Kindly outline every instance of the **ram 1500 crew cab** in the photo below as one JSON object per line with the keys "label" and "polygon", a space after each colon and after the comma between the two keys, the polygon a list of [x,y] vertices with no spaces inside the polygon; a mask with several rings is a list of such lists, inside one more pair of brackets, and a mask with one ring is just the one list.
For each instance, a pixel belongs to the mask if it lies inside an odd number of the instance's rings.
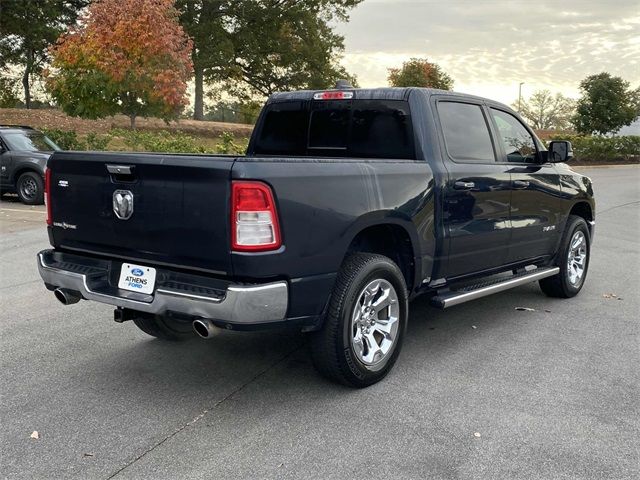
{"label": "ram 1500 crew cab", "polygon": [[430,294],[432,304],[442,309],[535,280],[549,297],[572,297],[581,290],[587,274],[595,211],[591,180],[566,166],[573,153],[568,142],[551,142],[548,150],[515,112],[503,104],[467,95],[420,88],[344,89],[272,94],[263,108],[245,156],[55,152],[47,164],[46,183],[49,239],[53,248],[38,253],[38,268],[47,288],[66,305],[82,299],[111,304],[117,321],[131,320],[146,333],[162,339],[179,339],[196,334],[208,339],[216,328],[243,330],[289,326],[310,333],[313,362],[321,373],[339,382],[362,388],[384,378],[398,357],[406,330],[410,300],[421,294]]}

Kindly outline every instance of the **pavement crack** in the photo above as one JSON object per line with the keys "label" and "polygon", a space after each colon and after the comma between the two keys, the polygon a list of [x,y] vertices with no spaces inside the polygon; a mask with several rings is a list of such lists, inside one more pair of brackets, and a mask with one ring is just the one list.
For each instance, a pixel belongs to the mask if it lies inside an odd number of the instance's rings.
{"label": "pavement crack", "polygon": [[599,216],[603,214],[622,207],[638,204],[640,203],[640,201],[633,201],[635,202],[631,202],[615,206],[609,208],[599,212],[597,212],[598,217]]}
{"label": "pavement crack", "polygon": [[198,415],[188,422],[180,426],[172,432],[134,458],[108,477],[107,480],[113,479],[129,467],[189,427],[195,424],[207,415],[211,411],[215,409],[241,391],[246,387],[280,364],[303,347],[300,345],[284,355],[262,370],[257,373],[248,380],[231,391],[231,392],[208,408],[204,410]]}
{"label": "pavement crack", "polygon": [[35,280],[34,280],[17,284],[13,285],[9,285],[1,287],[0,286],[0,290],[5,290],[7,289],[19,287],[35,283],[43,282],[42,281],[41,279],[37,279]]}

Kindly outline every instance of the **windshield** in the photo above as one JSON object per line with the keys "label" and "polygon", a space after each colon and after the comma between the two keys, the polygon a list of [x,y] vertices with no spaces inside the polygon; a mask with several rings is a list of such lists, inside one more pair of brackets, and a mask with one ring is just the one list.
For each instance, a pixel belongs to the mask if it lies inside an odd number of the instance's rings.
{"label": "windshield", "polygon": [[62,149],[42,133],[34,132],[12,132],[3,134],[3,138],[10,150],[21,151],[57,151]]}

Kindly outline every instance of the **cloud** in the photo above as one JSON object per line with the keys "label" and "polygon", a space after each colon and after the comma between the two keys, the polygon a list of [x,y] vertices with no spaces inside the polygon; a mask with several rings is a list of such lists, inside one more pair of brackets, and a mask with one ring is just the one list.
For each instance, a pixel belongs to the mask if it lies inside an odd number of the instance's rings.
{"label": "cloud", "polygon": [[346,52],[343,64],[358,76],[361,86],[386,86],[388,68],[396,67],[411,57],[427,57],[441,65],[456,80],[456,90],[487,96],[510,104],[517,96],[519,82],[525,82],[524,95],[545,88],[574,97],[578,95],[578,84],[587,75],[607,71],[631,81],[635,87],[640,83],[640,13],[636,0],[602,2],[595,0],[564,0],[559,8],[552,0],[528,1],[427,0],[421,1],[386,0],[366,0],[351,14],[351,21],[337,28],[345,36]]}

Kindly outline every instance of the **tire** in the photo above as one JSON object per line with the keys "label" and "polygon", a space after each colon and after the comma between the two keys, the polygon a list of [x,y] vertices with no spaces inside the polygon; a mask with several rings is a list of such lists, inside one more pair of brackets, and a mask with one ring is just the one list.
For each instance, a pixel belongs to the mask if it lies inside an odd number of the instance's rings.
{"label": "tire", "polygon": [[21,174],[16,183],[16,191],[21,202],[28,205],[40,205],[44,203],[44,181],[41,175],[31,171]]}
{"label": "tire", "polygon": [[395,263],[387,257],[381,255],[358,253],[350,256],[345,260],[336,280],[322,329],[312,334],[311,349],[314,366],[326,378],[352,387],[361,388],[369,386],[383,379],[392,368],[400,352],[406,329],[408,314],[407,290],[403,274]]}
{"label": "tire", "polygon": [[[581,217],[570,215],[555,260],[555,265],[559,267],[560,271],[557,275],[540,280],[539,284],[542,291],[549,297],[564,298],[570,298],[576,296],[583,287],[587,274],[589,265],[591,244],[589,231],[585,220]],[[580,264],[582,269],[580,274]]]}
{"label": "tire", "polygon": [[149,335],[165,341],[180,341],[193,337],[194,333],[190,322],[181,322],[171,318],[160,316],[142,316],[137,318],[133,319],[133,323],[142,331]]}

